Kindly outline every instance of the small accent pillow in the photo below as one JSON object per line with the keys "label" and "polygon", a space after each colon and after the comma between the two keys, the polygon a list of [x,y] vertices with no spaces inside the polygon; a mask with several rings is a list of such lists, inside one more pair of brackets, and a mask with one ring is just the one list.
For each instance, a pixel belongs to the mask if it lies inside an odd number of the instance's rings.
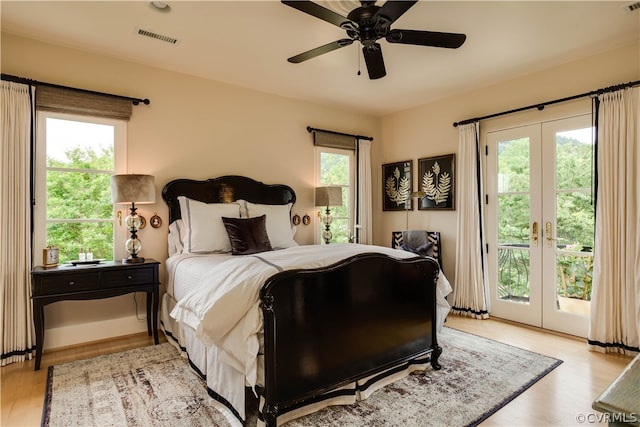
{"label": "small accent pillow", "polygon": [[271,251],[272,247],[267,234],[266,225],[266,214],[259,217],[242,219],[238,218],[231,218],[223,217],[222,220],[227,232],[231,245],[232,251],[232,255],[247,255],[267,251]]}
{"label": "small accent pillow", "polygon": [[266,230],[273,249],[280,249],[298,246],[298,244],[293,238],[295,231],[292,226],[291,221],[291,213],[292,203],[281,205],[256,204],[246,201],[245,202],[248,217],[251,218],[266,215]]}
{"label": "small accent pillow", "polygon": [[428,242],[416,248],[412,248],[405,243],[400,244],[400,249],[414,253],[421,256],[426,256],[433,257],[434,253],[433,252],[433,242]]}
{"label": "small accent pillow", "polygon": [[190,199],[180,195],[178,199],[180,206],[181,214],[185,228],[184,236],[181,236],[185,252],[192,253],[230,252],[232,249],[221,217],[240,218],[240,205],[237,203],[206,203]]}

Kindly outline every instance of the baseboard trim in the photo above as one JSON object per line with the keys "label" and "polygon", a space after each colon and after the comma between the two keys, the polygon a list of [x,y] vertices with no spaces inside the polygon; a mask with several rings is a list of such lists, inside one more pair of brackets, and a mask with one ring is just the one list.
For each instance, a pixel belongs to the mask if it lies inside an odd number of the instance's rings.
{"label": "baseboard trim", "polygon": [[146,319],[139,320],[136,316],[112,319],[101,321],[70,325],[56,328],[45,329],[44,349],[52,350],[84,343],[92,342],[145,332],[147,332],[147,323]]}

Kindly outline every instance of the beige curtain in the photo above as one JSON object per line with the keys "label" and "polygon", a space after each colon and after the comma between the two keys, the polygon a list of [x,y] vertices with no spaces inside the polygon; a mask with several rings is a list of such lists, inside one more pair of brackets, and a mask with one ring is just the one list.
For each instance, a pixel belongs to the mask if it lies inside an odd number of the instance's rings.
{"label": "beige curtain", "polygon": [[594,351],[632,354],[639,351],[640,331],[640,173],[639,127],[640,117],[639,105],[640,89],[628,88],[599,96],[597,168],[598,177],[593,282],[590,323],[588,338],[589,348]]}
{"label": "beige curtain", "polygon": [[358,178],[358,188],[357,201],[358,211],[357,226],[359,227],[358,234],[358,243],[369,244],[373,244],[372,233],[372,186],[371,163],[371,149],[372,141],[368,140],[360,139],[357,141],[358,147]]}
{"label": "beige curtain", "polygon": [[0,153],[0,265],[1,272],[0,285],[0,302],[1,366],[31,358],[34,347],[34,339],[32,309],[30,298],[31,239],[30,176],[32,116],[31,88],[26,85],[0,80],[0,127],[2,135],[2,147]]}
{"label": "beige curtain", "polygon": [[464,195],[458,198],[456,260],[452,307],[451,311],[458,314],[483,319],[489,317],[489,299],[486,258],[483,250],[483,205],[481,201],[482,188],[479,137],[479,122],[459,126],[458,164],[456,176],[458,195]]}

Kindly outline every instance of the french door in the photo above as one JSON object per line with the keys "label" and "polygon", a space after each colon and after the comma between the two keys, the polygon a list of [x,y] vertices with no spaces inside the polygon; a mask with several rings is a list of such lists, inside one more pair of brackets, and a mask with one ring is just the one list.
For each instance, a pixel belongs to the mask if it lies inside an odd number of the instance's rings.
{"label": "french door", "polygon": [[494,316],[583,337],[587,337],[593,266],[594,230],[594,214],[593,187],[594,157],[591,116],[584,115],[487,133],[487,231],[489,274],[491,289],[491,311]]}

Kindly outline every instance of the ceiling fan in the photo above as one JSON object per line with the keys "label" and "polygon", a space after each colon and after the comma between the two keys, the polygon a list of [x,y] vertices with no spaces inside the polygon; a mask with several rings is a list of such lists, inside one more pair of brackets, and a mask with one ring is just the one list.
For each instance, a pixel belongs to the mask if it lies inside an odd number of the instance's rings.
{"label": "ceiling fan", "polygon": [[288,0],[282,0],[283,4],[345,29],[348,37],[327,44],[288,58],[290,63],[299,63],[352,44],[355,41],[359,41],[363,46],[362,50],[370,79],[378,79],[386,76],[386,71],[380,44],[376,41],[384,37],[389,43],[397,43],[455,49],[461,46],[466,40],[466,34],[436,32],[416,30],[390,29],[391,25],[414,5],[418,1],[400,1],[388,0],[381,6],[376,6],[374,1],[361,1],[361,6],[353,10],[345,17],[311,1]]}

